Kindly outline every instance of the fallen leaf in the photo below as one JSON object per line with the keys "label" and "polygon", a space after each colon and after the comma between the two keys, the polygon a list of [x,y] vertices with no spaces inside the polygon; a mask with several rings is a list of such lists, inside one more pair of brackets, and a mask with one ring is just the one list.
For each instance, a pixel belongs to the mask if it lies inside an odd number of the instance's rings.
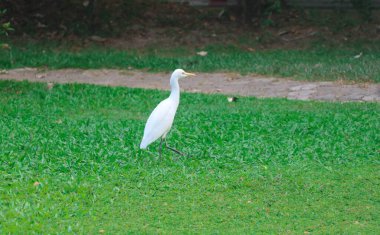
{"label": "fallen leaf", "polygon": [[47,89],[50,90],[54,87],[54,83],[50,82],[48,82],[47,85]]}
{"label": "fallen leaf", "polygon": [[105,42],[106,40],[106,39],[96,35],[94,35],[90,37],[90,41],[91,40],[95,42]]}
{"label": "fallen leaf", "polygon": [[357,59],[361,57],[363,53],[361,51],[359,54],[354,56],[355,59]]}
{"label": "fallen leaf", "polygon": [[236,102],[238,98],[236,97],[227,97],[228,102]]}
{"label": "fallen leaf", "polygon": [[255,52],[255,49],[250,47],[248,47],[247,50],[251,52]]}
{"label": "fallen leaf", "polygon": [[40,22],[37,23],[37,28],[45,28],[48,26]]}
{"label": "fallen leaf", "polygon": [[205,56],[209,53],[205,51],[201,51],[196,53],[201,56]]}
{"label": "fallen leaf", "polygon": [[285,30],[283,31],[281,31],[276,35],[280,36],[290,33],[289,31]]}
{"label": "fallen leaf", "polygon": [[9,50],[10,49],[10,45],[6,43],[2,43],[4,44],[1,44],[1,48],[4,49]]}

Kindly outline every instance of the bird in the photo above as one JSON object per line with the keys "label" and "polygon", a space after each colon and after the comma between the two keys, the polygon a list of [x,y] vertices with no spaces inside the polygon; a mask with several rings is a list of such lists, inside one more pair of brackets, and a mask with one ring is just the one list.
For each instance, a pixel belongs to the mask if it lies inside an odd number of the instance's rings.
{"label": "bird", "polygon": [[172,126],[180,100],[180,94],[179,79],[184,78],[190,76],[195,76],[195,74],[186,72],[182,69],[175,69],[170,78],[171,92],[169,97],[159,103],[150,115],[146,123],[142,140],[140,144],[140,149],[146,149],[149,145],[155,141],[160,138],[159,155],[161,159],[162,153],[162,145],[165,140],[166,148],[180,155],[184,155],[183,153],[167,144],[166,137]]}

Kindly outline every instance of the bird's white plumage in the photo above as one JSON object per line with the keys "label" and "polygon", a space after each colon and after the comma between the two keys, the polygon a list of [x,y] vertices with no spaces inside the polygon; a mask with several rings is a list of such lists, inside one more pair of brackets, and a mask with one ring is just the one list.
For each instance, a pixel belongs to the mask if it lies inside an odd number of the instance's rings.
{"label": "bird's white plumage", "polygon": [[145,149],[150,144],[156,140],[161,137],[165,138],[167,134],[170,130],[179,104],[180,88],[179,89],[178,79],[195,74],[187,73],[181,69],[176,69],[171,76],[170,81],[171,89],[171,93],[169,97],[161,102],[159,104],[153,111],[149,117],[146,124],[144,131],[144,135],[140,145],[140,149]]}
{"label": "bird's white plumage", "polygon": [[144,135],[141,143],[140,148],[144,149],[150,144],[162,136],[165,137],[169,131],[172,125],[178,105],[178,102],[176,102],[170,98],[167,98],[160,103],[153,111],[149,117],[146,124],[144,131]]}

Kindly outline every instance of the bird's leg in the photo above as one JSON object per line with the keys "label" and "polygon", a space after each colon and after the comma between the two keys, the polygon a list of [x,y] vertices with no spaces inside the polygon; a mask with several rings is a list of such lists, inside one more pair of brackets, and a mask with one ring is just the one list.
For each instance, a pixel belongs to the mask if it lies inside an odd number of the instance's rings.
{"label": "bird's leg", "polygon": [[162,147],[163,139],[162,137],[160,141],[159,152],[159,158],[162,159]]}
{"label": "bird's leg", "polygon": [[168,146],[166,139],[165,138],[165,142],[166,148],[167,148],[176,153],[182,156],[185,156],[185,154],[176,149],[172,147]]}

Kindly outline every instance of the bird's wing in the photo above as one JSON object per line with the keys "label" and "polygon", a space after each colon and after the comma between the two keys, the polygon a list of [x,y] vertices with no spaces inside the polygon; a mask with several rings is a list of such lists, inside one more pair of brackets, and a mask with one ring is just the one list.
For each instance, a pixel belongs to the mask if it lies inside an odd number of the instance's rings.
{"label": "bird's wing", "polygon": [[159,104],[153,111],[149,117],[146,124],[144,131],[144,136],[140,146],[140,148],[146,148],[150,144],[156,140],[169,130],[173,122],[176,109],[176,105],[170,100],[166,99]]}

